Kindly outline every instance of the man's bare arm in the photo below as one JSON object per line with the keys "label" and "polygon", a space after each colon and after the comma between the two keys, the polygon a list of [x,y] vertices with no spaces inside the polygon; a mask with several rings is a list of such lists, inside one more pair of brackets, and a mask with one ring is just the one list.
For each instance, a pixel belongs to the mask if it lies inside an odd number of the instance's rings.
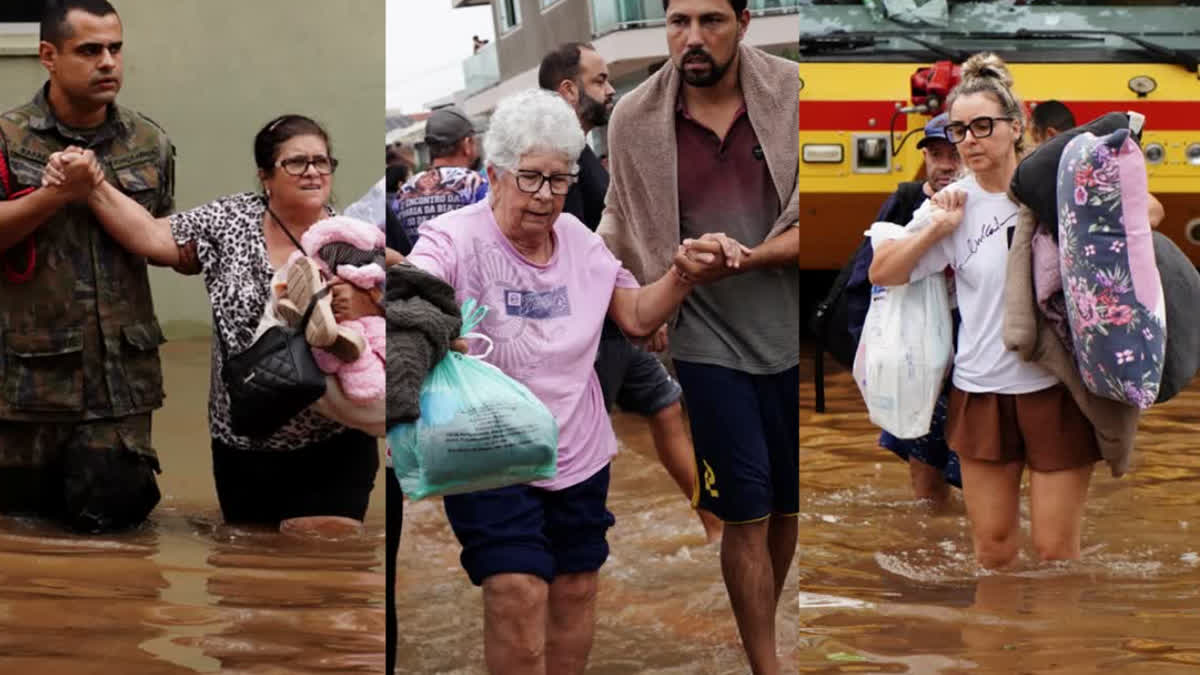
{"label": "man's bare arm", "polygon": [[741,264],[741,268],[745,270],[767,267],[789,266],[793,267],[798,264],[800,242],[799,227],[790,227],[784,232],[765,241],[753,249]]}

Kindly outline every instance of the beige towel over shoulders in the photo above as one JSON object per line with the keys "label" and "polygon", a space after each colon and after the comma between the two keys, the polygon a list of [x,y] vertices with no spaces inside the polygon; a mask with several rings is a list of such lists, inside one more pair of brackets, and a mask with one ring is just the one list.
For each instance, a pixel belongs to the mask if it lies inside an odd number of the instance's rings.
{"label": "beige towel over shoulders", "polygon": [[[680,238],[677,156],[675,137],[675,106],[682,77],[670,62],[618,102],[608,128],[610,181],[605,210],[597,231],[616,256],[643,285],[658,280],[669,268]],[[798,121],[799,83],[798,64],[768,54],[751,46],[740,46],[739,76],[749,118],[765,154],[767,165],[780,198],[781,214],[767,235],[767,240],[798,224]],[[762,242],[741,242],[752,247]]]}

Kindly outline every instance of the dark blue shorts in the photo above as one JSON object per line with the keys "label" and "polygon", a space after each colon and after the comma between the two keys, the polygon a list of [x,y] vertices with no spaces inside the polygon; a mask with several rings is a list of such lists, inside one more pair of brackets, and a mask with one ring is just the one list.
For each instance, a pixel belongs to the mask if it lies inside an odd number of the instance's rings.
{"label": "dark blue shorts", "polygon": [[463,549],[460,560],[474,585],[481,585],[488,576],[503,573],[523,573],[537,576],[550,583],[557,574],[597,571],[603,564],[610,553],[605,531],[616,521],[606,507],[610,470],[607,465],[587,480],[562,490],[550,491],[525,484],[464,494],[446,496],[443,501],[450,524]]}
{"label": "dark blue shorts", "polygon": [[622,410],[647,417],[680,400],[681,394],[679,386],[655,356],[637,347],[618,329],[603,332],[598,348],[595,368],[601,386],[606,409],[611,412],[615,402]]}
{"label": "dark blue shorts", "polygon": [[955,487],[961,488],[961,469],[958,456],[948,447],[945,436],[945,425],[947,417],[947,405],[949,385],[947,384],[937,399],[931,422],[930,434],[914,439],[900,439],[885,431],[881,432],[879,442],[880,446],[893,452],[905,461],[914,458],[939,470],[947,483]]}
{"label": "dark blue shorts", "polygon": [[771,515],[793,515],[799,512],[799,366],[775,374],[756,375],[712,365],[675,361],[675,369],[682,387],[693,437],[699,486],[693,502],[729,524],[761,520]]}

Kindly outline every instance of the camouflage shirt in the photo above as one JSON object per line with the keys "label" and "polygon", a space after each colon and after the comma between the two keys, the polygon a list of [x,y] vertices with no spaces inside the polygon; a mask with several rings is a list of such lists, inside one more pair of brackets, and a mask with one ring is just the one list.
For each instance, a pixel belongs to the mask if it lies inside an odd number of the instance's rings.
{"label": "camouflage shirt", "polygon": [[[158,348],[164,340],[154,312],[145,259],[126,252],[108,235],[85,204],[71,204],[58,211],[34,231],[35,263],[32,279],[22,284],[0,274],[0,420],[67,422],[126,416],[160,408],[164,394]],[[83,131],[69,128],[56,119],[47,99],[48,84],[29,103],[0,114],[0,153],[9,170],[9,194],[0,187],[0,200],[26,188],[40,186],[42,172],[50,154],[73,144],[92,149],[103,167],[106,179],[158,217],[173,209],[174,148],[163,130],[143,115],[115,104],[110,105],[107,119],[98,129]],[[24,244],[18,244],[6,254],[5,261],[23,257]]]}

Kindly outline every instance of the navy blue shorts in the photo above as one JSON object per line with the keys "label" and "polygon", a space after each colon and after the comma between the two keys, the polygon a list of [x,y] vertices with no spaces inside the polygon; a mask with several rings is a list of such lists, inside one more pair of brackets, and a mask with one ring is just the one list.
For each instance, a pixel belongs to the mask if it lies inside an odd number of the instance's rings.
{"label": "navy blue shorts", "polygon": [[939,470],[947,483],[955,487],[961,488],[961,469],[958,456],[948,447],[945,436],[945,429],[949,384],[947,384],[937,399],[931,422],[930,434],[914,439],[900,439],[885,431],[881,432],[879,439],[880,446],[893,452],[905,461],[914,458]]}
{"label": "navy blue shorts", "polygon": [[775,374],[755,375],[714,365],[675,361],[675,369],[682,387],[692,433],[699,485],[694,500],[696,505],[711,512],[726,523],[743,523],[761,520],[772,515],[796,515],[799,510],[799,366]]}
{"label": "navy blue shorts", "polygon": [[450,524],[463,549],[460,560],[472,583],[478,586],[489,576],[502,573],[523,573],[537,576],[549,583],[559,574],[597,571],[603,564],[610,553],[605,531],[616,521],[606,507],[610,470],[608,465],[584,481],[562,490],[552,491],[524,484],[445,497],[443,501]]}
{"label": "navy blue shorts", "polygon": [[635,346],[619,329],[603,332],[598,348],[595,369],[601,386],[606,409],[611,412],[615,404],[625,411],[647,417],[680,400],[681,396],[680,388],[661,363],[654,355]]}

